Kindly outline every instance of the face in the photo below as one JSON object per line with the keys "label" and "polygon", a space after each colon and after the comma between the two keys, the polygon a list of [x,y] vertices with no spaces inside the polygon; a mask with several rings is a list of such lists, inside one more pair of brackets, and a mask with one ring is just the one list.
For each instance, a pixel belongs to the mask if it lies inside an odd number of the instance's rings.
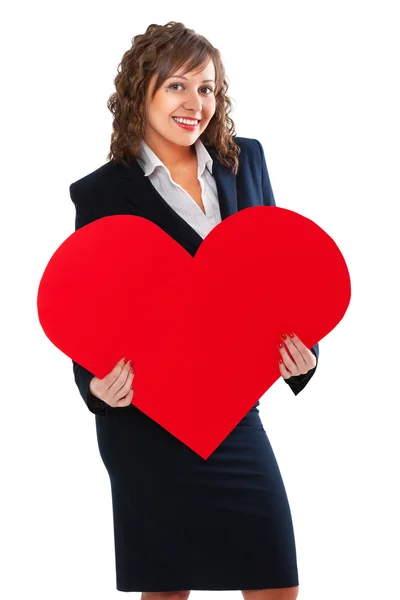
{"label": "face", "polygon": [[[151,101],[151,94],[157,75],[152,76],[146,97],[146,107],[147,121],[144,138],[145,142],[153,149],[160,149],[161,153],[168,152],[178,159],[180,155],[184,156],[208,125],[215,112],[215,70],[212,60],[201,71],[187,73],[182,77],[183,68],[163,83]],[[182,127],[174,121],[173,116],[195,119],[200,119],[199,124],[189,129]]]}

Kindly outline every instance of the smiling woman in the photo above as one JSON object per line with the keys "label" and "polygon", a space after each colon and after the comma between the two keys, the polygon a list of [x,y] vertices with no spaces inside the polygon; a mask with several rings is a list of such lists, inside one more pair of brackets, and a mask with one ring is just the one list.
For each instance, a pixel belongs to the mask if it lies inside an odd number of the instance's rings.
{"label": "smiling woman", "polygon": [[[240,148],[234,141],[235,132],[234,123],[229,117],[232,104],[227,92],[228,86],[220,53],[206,38],[185,27],[180,23],[170,22],[164,27],[150,24],[145,34],[136,35],[133,39],[132,48],[125,53],[114,81],[116,92],[110,96],[107,104],[114,117],[110,151],[107,158],[128,167],[130,159],[138,157],[143,140],[155,151],[160,160],[169,167],[179,167],[191,154],[191,146],[199,137],[204,145],[216,148],[219,160],[236,175]],[[174,117],[199,120],[199,125],[191,126],[175,123]],[[141,96],[136,90],[146,90],[145,103]]]}
{"label": "smiling woman", "polygon": [[[115,386],[115,375],[100,380],[74,361],[75,380],[90,411],[96,414],[96,433],[101,457],[109,475],[112,493],[117,590],[143,592],[142,599],[187,598],[190,590],[241,590],[251,600],[293,600],[297,597],[298,579],[296,549],[290,508],[280,470],[255,404],[206,461],[136,406],[127,367],[116,374],[123,382]],[[193,258],[207,234],[225,219],[248,207],[274,207],[275,203],[262,144],[257,140],[236,136],[230,113],[231,104],[220,53],[207,39],[180,23],[170,22],[163,26],[151,24],[144,34],[135,36],[131,48],[124,54],[115,82],[116,90],[107,103],[114,116],[109,162],[69,186],[76,209],[75,230],[108,215],[127,214],[147,219],[158,225]],[[296,336],[287,340],[288,353],[281,352],[284,363],[281,372],[293,392],[299,394],[315,370],[314,356]],[[184,347],[189,358],[198,341],[190,329],[184,339],[170,340]],[[193,319],[200,317],[202,308],[189,289],[181,301],[193,307]],[[214,305],[215,318],[206,327],[217,327],[226,314],[226,306],[218,300]],[[220,402],[229,410],[230,390],[220,394]],[[154,298],[154,319],[159,318],[159,306],[165,299]],[[127,318],[138,320],[133,299]],[[238,316],[257,307],[239,305]],[[232,380],[228,385],[235,385],[235,368],[232,364]],[[135,368],[135,377],[140,377],[140,367]]]}

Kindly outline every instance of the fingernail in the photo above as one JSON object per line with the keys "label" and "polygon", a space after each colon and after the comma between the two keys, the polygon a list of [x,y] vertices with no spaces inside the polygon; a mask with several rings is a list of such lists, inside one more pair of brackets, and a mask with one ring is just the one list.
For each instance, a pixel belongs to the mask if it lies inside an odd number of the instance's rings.
{"label": "fingernail", "polygon": [[285,339],[287,338],[286,334],[281,334],[281,336],[284,340]]}

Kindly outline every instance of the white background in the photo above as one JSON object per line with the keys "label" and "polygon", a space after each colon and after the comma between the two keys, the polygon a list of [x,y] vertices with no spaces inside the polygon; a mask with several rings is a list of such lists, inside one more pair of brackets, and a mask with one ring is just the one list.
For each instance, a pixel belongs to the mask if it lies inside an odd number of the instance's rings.
{"label": "white background", "polygon": [[[1,568],[0,595],[8,600],[24,598],[106,600],[122,595],[115,588],[113,532],[110,483],[97,448],[94,415],[88,411],[74,382],[71,361],[50,343],[40,326],[36,309],[37,288],[44,269],[53,252],[74,230],[75,209],[69,197],[69,184],[107,163],[112,117],[106,106],[120,60],[136,34],[143,33],[149,24],[177,20],[205,36],[221,51],[229,81],[237,135],[259,139],[263,145],[277,205],[301,213],[316,222],[335,240],[345,257],[352,279],[352,300],[343,321],[320,343],[320,361],[315,376],[297,398],[280,378],[261,400],[260,413],[282,471],[294,521],[300,581],[299,600],[399,600],[399,374],[399,106],[399,25],[397,2],[316,1],[221,3],[205,1],[184,8],[165,2],[80,2],[21,2],[3,12],[1,42],[2,191],[1,196],[2,315],[1,442]],[[192,591],[192,598],[241,598],[241,592]],[[287,272],[287,294],[291,294],[290,269],[304,268],[300,258]]]}

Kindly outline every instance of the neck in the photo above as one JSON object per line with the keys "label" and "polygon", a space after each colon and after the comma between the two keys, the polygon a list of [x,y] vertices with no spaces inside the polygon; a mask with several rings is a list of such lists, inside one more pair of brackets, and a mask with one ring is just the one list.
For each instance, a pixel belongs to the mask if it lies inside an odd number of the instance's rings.
{"label": "neck", "polygon": [[145,142],[156,155],[170,171],[185,168],[190,165],[195,161],[197,161],[197,155],[195,145],[187,146],[181,146],[169,141],[164,138],[158,141],[147,136],[142,137]]}

